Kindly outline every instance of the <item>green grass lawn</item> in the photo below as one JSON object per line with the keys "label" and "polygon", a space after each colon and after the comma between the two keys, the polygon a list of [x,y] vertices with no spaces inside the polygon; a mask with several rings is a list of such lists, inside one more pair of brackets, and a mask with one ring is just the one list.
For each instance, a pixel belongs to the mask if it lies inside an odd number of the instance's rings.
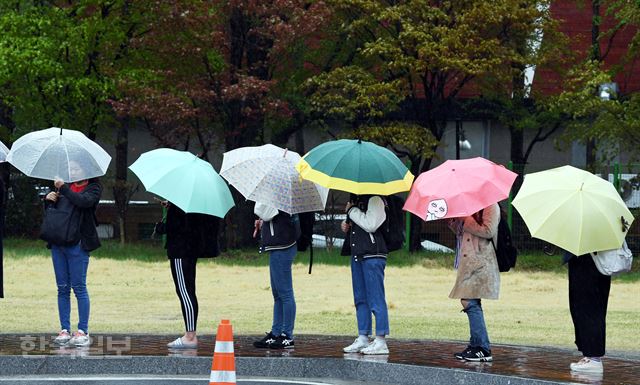
{"label": "green grass lawn", "polygon": [[[182,319],[164,250],[156,244],[139,244],[122,247],[114,242],[108,242],[92,255],[88,276],[88,285],[92,302],[90,326],[93,333],[157,333],[178,335],[183,329]],[[566,269],[560,262],[560,256],[541,255],[520,255],[517,269],[501,275],[501,300],[483,302],[490,336],[494,343],[573,347],[573,330],[568,308]],[[386,274],[387,299],[390,313],[391,338],[414,338],[456,340],[468,340],[468,324],[458,301],[449,299],[448,294],[454,282],[453,255],[432,253],[411,254],[398,252],[390,256]],[[230,318],[237,334],[259,334],[269,329],[271,321],[272,301],[268,275],[268,257],[253,249],[225,253],[218,258],[199,262],[197,283],[200,306],[199,333],[213,334],[220,319]],[[13,333],[56,332],[58,327],[55,282],[49,254],[41,241],[10,239],[5,242],[5,299],[0,299],[0,331]],[[313,273],[308,275],[308,253],[299,253],[294,268],[294,282],[297,304],[296,334],[354,335],[356,327],[348,258],[316,249]],[[633,272],[613,279],[608,313],[607,342],[609,350],[637,351],[637,327],[640,314],[640,282],[637,260]],[[72,299],[72,324],[77,321],[75,303]]]}

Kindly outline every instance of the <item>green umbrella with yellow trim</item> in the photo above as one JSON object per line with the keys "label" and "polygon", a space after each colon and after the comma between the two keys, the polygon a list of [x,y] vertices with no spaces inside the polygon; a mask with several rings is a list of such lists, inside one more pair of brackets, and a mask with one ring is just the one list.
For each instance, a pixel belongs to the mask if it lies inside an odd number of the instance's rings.
{"label": "green umbrella with yellow trim", "polygon": [[361,195],[365,194],[388,195],[404,191],[408,191],[411,187],[414,177],[407,168],[394,153],[383,147],[367,141],[343,139],[324,143],[314,148],[309,152],[296,164],[296,168],[303,179],[309,180],[325,187]]}

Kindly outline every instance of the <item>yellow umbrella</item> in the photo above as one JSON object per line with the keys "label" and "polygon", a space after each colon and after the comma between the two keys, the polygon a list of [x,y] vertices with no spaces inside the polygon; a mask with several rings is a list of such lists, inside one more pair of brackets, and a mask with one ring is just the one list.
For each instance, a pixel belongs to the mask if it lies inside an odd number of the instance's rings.
{"label": "yellow umbrella", "polygon": [[513,201],[513,205],[521,215],[533,237],[547,241],[576,255],[580,255],[591,252],[618,248],[622,245],[627,231],[634,218],[611,183],[586,171],[570,166],[565,166],[526,175],[522,187]]}

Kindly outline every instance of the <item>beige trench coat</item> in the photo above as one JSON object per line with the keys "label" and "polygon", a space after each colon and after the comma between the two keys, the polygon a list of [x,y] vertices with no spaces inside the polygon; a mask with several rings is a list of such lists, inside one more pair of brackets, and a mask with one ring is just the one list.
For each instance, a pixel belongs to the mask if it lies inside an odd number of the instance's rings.
{"label": "beige trench coat", "polygon": [[499,298],[500,277],[494,248],[490,240],[491,237],[497,246],[497,236],[500,217],[500,209],[497,203],[484,209],[483,216],[483,224],[479,225],[472,216],[464,218],[462,241],[456,280],[455,285],[449,295],[450,298],[465,299],[476,299],[480,298],[495,299]]}

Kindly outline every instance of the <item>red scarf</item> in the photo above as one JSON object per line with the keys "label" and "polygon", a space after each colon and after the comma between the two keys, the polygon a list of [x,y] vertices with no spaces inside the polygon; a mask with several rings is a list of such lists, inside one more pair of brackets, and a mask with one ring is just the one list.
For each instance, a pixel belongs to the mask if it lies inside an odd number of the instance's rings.
{"label": "red scarf", "polygon": [[86,187],[89,184],[87,183],[80,185],[79,185],[75,182],[70,185],[71,192],[72,191],[78,193],[82,192]]}

